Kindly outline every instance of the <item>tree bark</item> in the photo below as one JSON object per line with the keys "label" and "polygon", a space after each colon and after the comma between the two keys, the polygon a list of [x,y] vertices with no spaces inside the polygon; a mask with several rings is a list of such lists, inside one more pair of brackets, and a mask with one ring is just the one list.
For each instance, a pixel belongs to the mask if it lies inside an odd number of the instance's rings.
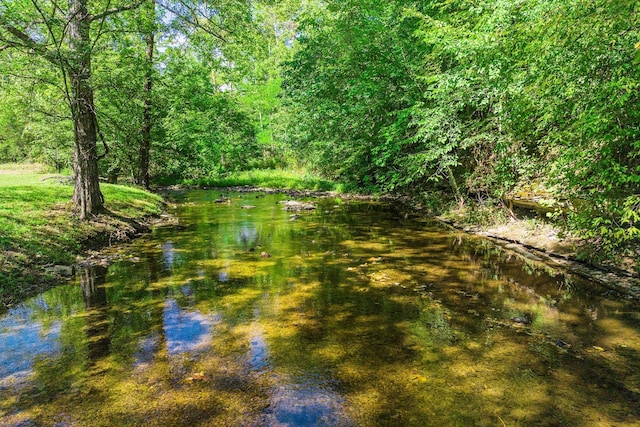
{"label": "tree bark", "polygon": [[[143,124],[141,142],[139,153],[139,183],[149,190],[150,184],[150,175],[149,171],[152,123],[152,111],[153,105],[152,96],[153,74],[154,38],[155,29],[151,27],[146,34],[145,38],[146,42],[145,61],[145,79],[143,88],[144,98]],[[155,21],[155,1],[148,2],[148,11],[152,26]]]}
{"label": "tree bark", "polygon": [[446,166],[446,171],[449,181],[449,183],[454,193],[454,195],[458,204],[458,209],[462,209],[464,205],[464,198],[461,193],[453,172],[450,166]]}
{"label": "tree bark", "polygon": [[144,106],[143,119],[142,136],[139,154],[139,171],[140,183],[144,188],[149,189],[150,185],[150,175],[149,171],[151,139],[152,119],[152,93],[151,95],[153,81],[152,72],[154,44],[154,32],[149,32],[146,36],[146,72],[144,85],[143,89],[144,93]]}
{"label": "tree bark", "polygon": [[79,210],[80,219],[87,219],[103,210],[104,199],[99,187],[96,116],[92,83],[90,26],[91,18],[87,10],[87,0],[69,0],[70,10],[69,34],[71,57],[69,68],[69,80],[71,88],[71,97],[70,101],[74,125],[74,189],[73,200],[74,204]]}

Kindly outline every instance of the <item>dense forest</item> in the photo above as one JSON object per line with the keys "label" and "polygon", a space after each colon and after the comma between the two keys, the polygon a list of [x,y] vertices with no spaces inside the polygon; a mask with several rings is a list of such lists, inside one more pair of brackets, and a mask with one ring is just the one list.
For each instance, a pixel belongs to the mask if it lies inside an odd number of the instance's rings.
{"label": "dense forest", "polygon": [[135,2],[111,0],[3,0],[0,4],[0,162],[40,161],[60,171],[73,171],[75,182],[74,199],[84,217],[101,210],[100,176],[112,181],[128,179],[142,186],[192,182],[253,168],[309,170],[345,184],[348,191],[407,194],[430,203],[448,196],[459,205],[478,203],[499,204],[506,196],[524,191],[544,195],[549,204],[564,206],[556,215],[572,230],[589,239],[605,254],[637,248],[640,212],[640,4],[630,0],[358,0],[217,0],[142,0]]}

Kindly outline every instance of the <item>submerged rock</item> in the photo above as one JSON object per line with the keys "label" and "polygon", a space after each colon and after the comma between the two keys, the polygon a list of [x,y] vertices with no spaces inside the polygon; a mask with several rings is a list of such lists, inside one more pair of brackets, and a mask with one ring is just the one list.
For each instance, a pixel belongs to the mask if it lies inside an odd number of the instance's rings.
{"label": "submerged rock", "polygon": [[312,210],[316,209],[316,205],[311,202],[301,202],[295,201],[288,200],[279,202],[280,204],[284,205],[284,211],[297,211]]}
{"label": "submerged rock", "polygon": [[528,318],[524,317],[514,317],[510,319],[512,322],[525,325],[530,323],[530,321]]}
{"label": "submerged rock", "polygon": [[74,266],[58,265],[54,265],[52,266],[44,268],[47,272],[58,276],[65,277],[70,277],[74,275],[75,270]]}

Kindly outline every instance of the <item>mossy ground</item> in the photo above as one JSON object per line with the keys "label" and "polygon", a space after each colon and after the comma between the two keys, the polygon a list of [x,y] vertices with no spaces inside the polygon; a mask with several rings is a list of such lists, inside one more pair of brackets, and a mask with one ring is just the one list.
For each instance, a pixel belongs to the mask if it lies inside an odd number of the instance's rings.
{"label": "mossy ground", "polygon": [[105,198],[106,213],[97,216],[90,221],[80,221],[72,210],[70,199],[74,188],[58,176],[45,173],[41,165],[27,165],[5,164],[0,166],[0,306],[7,306],[57,282],[58,278],[46,273],[45,266],[58,264],[69,265],[87,248],[104,246],[122,239],[136,229],[146,217],[161,213],[162,199],[158,196],[136,188],[103,184],[101,188]]}

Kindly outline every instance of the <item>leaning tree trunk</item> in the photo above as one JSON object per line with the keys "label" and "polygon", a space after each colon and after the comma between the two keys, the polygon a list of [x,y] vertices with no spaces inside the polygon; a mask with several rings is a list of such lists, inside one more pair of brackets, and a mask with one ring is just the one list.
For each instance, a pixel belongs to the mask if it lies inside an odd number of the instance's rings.
{"label": "leaning tree trunk", "polygon": [[68,26],[70,42],[70,48],[72,53],[68,71],[71,90],[71,106],[74,125],[74,179],[75,183],[73,198],[74,205],[79,209],[80,219],[88,219],[91,215],[99,213],[103,210],[103,197],[99,187],[96,117],[91,78],[92,73],[91,64],[90,18],[87,9],[87,0],[69,0],[71,18]]}

